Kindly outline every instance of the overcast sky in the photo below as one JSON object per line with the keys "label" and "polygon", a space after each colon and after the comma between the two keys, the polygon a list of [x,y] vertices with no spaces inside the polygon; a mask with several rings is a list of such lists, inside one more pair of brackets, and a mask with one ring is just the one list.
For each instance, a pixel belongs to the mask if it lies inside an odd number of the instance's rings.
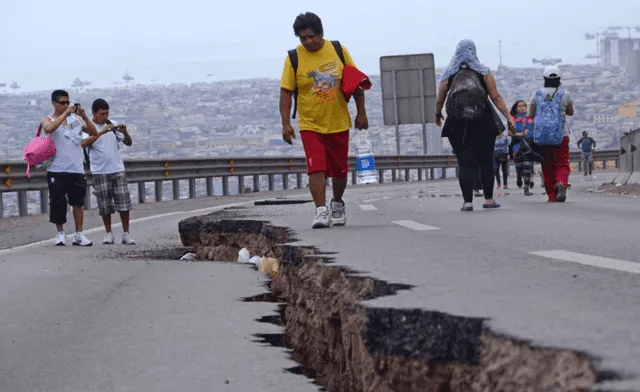
{"label": "overcast sky", "polygon": [[[358,66],[368,73],[379,73],[379,57],[392,54],[434,53],[437,67],[447,64],[458,41],[467,37],[475,40],[481,60],[492,67],[498,66],[498,40],[502,39],[504,64],[530,67],[532,58],[561,57],[564,63],[586,63],[585,55],[595,52],[596,42],[584,40],[584,33],[601,31],[612,25],[627,26],[640,25],[640,0],[550,0],[516,1],[511,0],[459,1],[400,0],[361,1],[327,0],[317,2],[248,0],[227,2],[196,0],[165,1],[131,0],[111,0],[87,2],[75,2],[43,0],[0,0],[0,82],[11,83],[15,78],[22,86],[49,88],[75,75],[90,80],[111,80],[129,70],[140,81],[153,77],[170,80],[171,74],[197,73],[192,78],[206,80],[206,73],[211,72],[216,79],[252,77],[279,77],[286,51],[299,43],[292,33],[292,23],[298,12],[313,11],[323,19],[326,39],[339,39],[351,52]],[[201,64],[201,68],[189,68],[187,63]],[[619,32],[623,36],[629,35],[626,29]]]}

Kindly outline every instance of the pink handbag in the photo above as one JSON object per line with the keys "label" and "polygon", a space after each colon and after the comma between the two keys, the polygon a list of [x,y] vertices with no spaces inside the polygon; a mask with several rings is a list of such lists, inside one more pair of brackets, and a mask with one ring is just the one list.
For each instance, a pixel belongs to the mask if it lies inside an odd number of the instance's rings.
{"label": "pink handbag", "polygon": [[26,177],[30,178],[30,168],[48,160],[55,156],[56,152],[56,145],[50,137],[40,137],[42,129],[42,125],[40,124],[35,137],[24,149],[24,159],[27,163]]}

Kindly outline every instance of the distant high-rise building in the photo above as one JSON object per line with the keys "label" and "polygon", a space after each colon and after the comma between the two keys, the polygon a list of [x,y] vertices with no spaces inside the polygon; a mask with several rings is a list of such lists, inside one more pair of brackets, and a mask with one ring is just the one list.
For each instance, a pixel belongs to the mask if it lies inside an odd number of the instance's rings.
{"label": "distant high-rise building", "polygon": [[632,38],[606,37],[601,39],[600,48],[600,57],[602,61],[601,64],[606,68],[623,68],[627,66],[627,61],[631,53],[635,50],[640,50],[640,38]]}
{"label": "distant high-rise building", "polygon": [[631,52],[628,57],[626,66],[626,70],[627,74],[634,84],[640,85],[640,48]]}

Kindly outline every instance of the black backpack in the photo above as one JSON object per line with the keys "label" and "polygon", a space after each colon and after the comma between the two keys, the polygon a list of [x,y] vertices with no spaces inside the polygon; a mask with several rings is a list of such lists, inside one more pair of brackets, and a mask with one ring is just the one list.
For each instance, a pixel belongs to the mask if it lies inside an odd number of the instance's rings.
{"label": "black backpack", "polygon": [[[288,55],[290,59],[294,72],[294,78],[297,74],[298,62],[297,49],[292,49],[288,51]],[[345,61],[343,52],[342,47],[339,41],[331,41],[339,57],[343,64],[345,64]],[[295,118],[297,110],[297,105],[298,89],[297,86],[294,90],[293,95],[294,102],[293,109],[293,113],[292,118],[296,119]]]}
{"label": "black backpack", "polygon": [[477,72],[467,67],[462,67],[467,64],[463,64],[451,80],[446,105],[447,116],[454,119],[476,120],[481,118],[486,114],[487,108],[487,92],[484,84]]}

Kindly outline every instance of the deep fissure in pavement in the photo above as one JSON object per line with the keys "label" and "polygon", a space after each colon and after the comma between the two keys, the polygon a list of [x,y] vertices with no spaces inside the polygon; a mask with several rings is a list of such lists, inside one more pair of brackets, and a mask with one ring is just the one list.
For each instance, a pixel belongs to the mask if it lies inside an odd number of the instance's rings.
{"label": "deep fissure in pavement", "polygon": [[529,342],[495,333],[487,325],[486,319],[456,316],[441,312],[415,309],[373,308],[361,305],[362,301],[395,294],[412,286],[384,282],[332,264],[331,256],[313,247],[287,245],[296,240],[291,229],[269,225],[266,221],[229,219],[228,213],[215,213],[183,220],[178,225],[183,245],[195,247],[200,260],[236,260],[239,248],[246,247],[251,253],[276,258],[281,262],[276,278],[270,281],[268,293],[242,299],[246,301],[282,302],[277,313],[256,320],[284,326],[284,333],[256,335],[256,341],[289,348],[292,356],[301,366],[286,370],[305,374],[328,391],[352,392],[431,391],[437,392],[508,391],[526,392],[551,391],[583,391],[593,387],[596,382],[618,378],[614,372],[596,370],[597,359],[582,352],[553,348],[536,347]]}

